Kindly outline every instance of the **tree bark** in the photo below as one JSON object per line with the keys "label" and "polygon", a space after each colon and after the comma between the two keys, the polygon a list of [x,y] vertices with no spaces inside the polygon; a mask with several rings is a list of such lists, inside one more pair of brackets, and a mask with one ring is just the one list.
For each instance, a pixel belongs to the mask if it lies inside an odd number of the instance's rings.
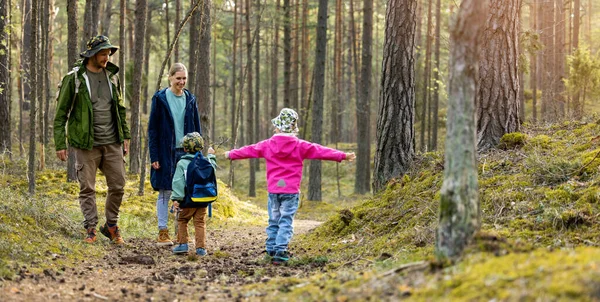
{"label": "tree bark", "polygon": [[280,5],[280,0],[277,0],[276,16],[274,18],[274,25],[273,32],[274,30],[272,49],[273,55],[272,53],[271,84],[271,99],[270,114],[270,118],[274,118],[277,114],[278,108],[278,81],[279,73],[278,75],[279,65],[279,37]]}
{"label": "tree bark", "polygon": [[283,43],[284,41],[284,94],[283,107],[291,107],[291,100],[290,102],[291,94],[290,88],[291,82],[291,28],[290,11],[291,9],[290,0],[284,0],[283,8],[284,10],[283,22],[284,34]]}
{"label": "tree bark", "polygon": [[439,222],[436,240],[436,255],[439,260],[453,260],[459,257],[474,233],[480,226],[480,210],[478,196],[476,153],[475,106],[478,57],[472,53],[478,53],[477,42],[487,14],[488,1],[474,0],[464,0],[460,6],[457,18],[451,30],[451,40],[453,44],[451,51],[450,79],[444,178],[441,192]]}
{"label": "tree bark", "polygon": [[580,25],[581,23],[581,11],[580,13],[581,5],[581,0],[574,0],[573,19],[573,29],[572,38],[573,50],[575,50],[580,47],[579,46]]}
{"label": "tree bark", "polygon": [[565,89],[564,79],[566,78],[565,70],[566,62],[566,41],[565,26],[566,22],[565,17],[564,0],[556,0],[555,10],[556,14],[555,21],[555,35],[554,58],[554,65],[555,69],[554,80],[555,85],[553,85],[555,90],[554,92],[557,111],[557,118],[561,119],[565,116],[566,104],[566,100],[564,95]]}
{"label": "tree bark", "polygon": [[[538,55],[536,53],[532,53],[530,63],[530,82],[532,93],[532,121],[534,124],[537,123],[537,72],[538,74],[537,67],[537,60]],[[538,0],[532,0],[531,2],[530,11],[532,16],[530,17],[531,27],[536,33],[538,29],[537,23],[538,15],[537,11],[538,1]]]}
{"label": "tree bark", "polygon": [[211,12],[212,0],[203,0],[200,19],[200,30],[198,50],[197,74],[195,90],[200,118],[202,134],[205,138],[208,138],[207,142],[215,139],[209,136],[210,134],[210,117],[211,107],[210,84],[210,56],[211,36],[212,32],[211,25]]}
{"label": "tree bark", "polygon": [[425,63],[423,71],[423,75],[422,92],[421,96],[422,100],[421,120],[420,139],[420,148],[421,152],[426,152],[428,145],[428,137],[426,137],[426,131],[430,125],[427,118],[428,116],[428,101],[431,67],[430,68],[431,60],[431,48],[432,8],[432,0],[428,0],[427,27],[427,33],[425,38],[426,40]]}
{"label": "tree bark", "polygon": [[385,38],[383,54],[381,87],[377,125],[377,134],[375,158],[375,165],[373,175],[373,191],[377,192],[384,189],[389,180],[403,175],[412,165],[415,149],[414,117],[415,113],[415,45],[417,0],[389,0],[386,12],[386,21]]}
{"label": "tree bark", "polygon": [[29,184],[28,188],[29,195],[32,196],[35,192],[35,183],[36,139],[36,125],[37,107],[36,102],[38,98],[38,83],[36,75],[38,71],[38,40],[38,0],[32,0],[31,5],[31,27],[30,44],[31,48],[29,49],[31,61],[30,67],[31,74],[34,75],[30,78],[31,84],[31,96],[29,122],[29,145],[28,168],[28,180]]}
{"label": "tree bark", "polygon": [[[254,97],[253,93],[254,85],[253,87],[252,56],[252,39],[250,29],[250,0],[245,0],[245,21],[246,43],[247,67],[248,65],[247,76],[247,87],[246,120],[247,142],[250,144],[255,143],[254,122]],[[256,197],[256,178],[255,173],[256,159],[251,159],[249,165],[249,178],[248,197]]]}
{"label": "tree bark", "polygon": [[518,59],[519,53],[519,12],[522,0],[504,0],[500,1],[491,1],[485,27],[482,33],[483,36],[479,54],[479,82],[476,101],[477,121],[477,147],[481,152],[496,147],[504,134],[519,131],[521,122],[519,114],[520,110],[519,95],[520,86],[519,81]]}
{"label": "tree bark", "polygon": [[[140,170],[142,152],[140,135],[141,131],[140,118],[140,101],[142,78],[142,74],[138,72],[133,74],[132,81],[132,96],[130,105],[131,119],[130,169],[130,173],[139,174]],[[133,70],[143,70],[144,44],[146,34],[147,0],[136,0],[135,17],[136,22],[135,27],[136,31],[135,40],[135,48],[134,65]]]}
{"label": "tree bark", "polygon": [[[308,105],[308,88],[310,84],[309,82],[310,80],[308,60],[309,40],[309,35],[307,26],[308,14],[308,0],[302,0],[302,40],[301,63],[301,99],[300,97],[301,103],[298,113],[302,116]],[[306,121],[302,121],[300,123],[302,127]]]}
{"label": "tree bark", "polygon": [[539,66],[543,69],[542,74],[542,117],[544,121],[553,121],[557,118],[556,111],[556,104],[554,101],[554,42],[554,2],[551,0],[544,0],[541,5],[542,15],[539,16],[542,18],[542,25],[541,42],[543,46],[541,53],[543,66]]}
{"label": "tree bark", "polygon": [[[315,143],[320,144],[322,139],[323,110],[323,106],[325,79],[325,65],[327,42],[327,12],[328,0],[319,0],[318,13],[318,19],[316,40],[315,63],[314,71],[315,75],[314,90],[314,100],[312,106],[311,140]],[[321,162],[317,160],[310,162],[309,176],[308,200],[321,201]]]}
{"label": "tree bark", "polygon": [[198,63],[199,58],[198,49],[200,42],[200,28],[202,9],[195,11],[190,20],[190,30],[189,28],[190,35],[189,40],[188,53],[189,63],[187,67],[188,69],[188,73],[187,86],[195,93]]}
{"label": "tree bark", "polygon": [[334,95],[330,102],[331,103],[329,131],[329,137],[330,143],[335,144],[339,141],[340,124],[338,120],[340,119],[339,112],[340,104],[342,100],[341,89],[341,65],[342,21],[342,0],[336,0],[335,17],[334,39],[333,64],[333,73]]}
{"label": "tree bark", "polygon": [[[180,24],[181,16],[180,17],[181,9],[181,5],[180,0],[175,0],[175,24],[176,26]],[[179,62],[180,61],[179,48],[179,41],[176,41],[174,49],[174,55],[173,57],[175,62]]]}
{"label": "tree bark", "polygon": [[439,98],[440,86],[439,88],[440,74],[440,42],[441,34],[440,36],[441,26],[441,0],[436,0],[436,16],[435,35],[434,56],[434,60],[435,68],[433,72],[433,98],[432,102],[433,108],[433,118],[431,146],[430,150],[434,151],[437,150],[438,132]]}
{"label": "tree bark", "polygon": [[104,16],[101,23],[101,34],[110,37],[110,33],[111,23],[112,12],[113,0],[106,0],[106,4]]}
{"label": "tree bark", "polygon": [[[68,69],[70,70],[74,65],[79,56],[78,51],[78,45],[79,41],[78,34],[78,23],[77,0],[68,0],[67,3],[68,25],[68,56],[67,60],[68,62]],[[68,147],[67,172],[67,181],[71,182],[73,181],[77,181],[76,169],[75,164],[75,153],[71,147]]]}
{"label": "tree bark", "polygon": [[372,53],[373,31],[373,0],[363,0],[363,19],[361,80],[360,82],[361,88],[361,92],[357,99],[356,109],[357,125],[357,146],[358,144],[357,155],[355,185],[354,193],[364,194],[370,191],[370,149],[371,145],[370,130],[370,108],[372,69]]}
{"label": "tree bark", "polygon": [[[125,34],[126,36],[125,30],[126,0],[120,0],[119,28],[119,45],[123,48],[125,45]],[[122,95],[124,96],[126,95],[125,86],[125,61],[126,51],[121,50],[117,52],[119,59],[119,76],[121,88]]]}
{"label": "tree bark", "polygon": [[0,41],[6,41],[6,43],[0,43],[0,129],[3,129],[0,132],[0,154],[9,154],[10,152],[11,127],[10,106],[10,98],[7,96],[10,89],[9,83],[10,71],[8,68],[9,64],[9,57],[10,55],[8,46],[9,44],[9,39],[7,27],[10,26],[7,1],[2,1],[0,4]]}

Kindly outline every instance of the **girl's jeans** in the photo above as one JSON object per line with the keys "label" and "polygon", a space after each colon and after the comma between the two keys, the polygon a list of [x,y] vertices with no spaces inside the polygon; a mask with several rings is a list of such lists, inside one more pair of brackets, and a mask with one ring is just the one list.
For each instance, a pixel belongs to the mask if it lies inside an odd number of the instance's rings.
{"label": "girl's jeans", "polygon": [[299,204],[299,194],[282,194],[268,193],[268,204],[269,224],[266,230],[267,235],[266,244],[266,248],[267,252],[286,251],[289,243],[293,235],[293,222],[294,216],[297,211]]}

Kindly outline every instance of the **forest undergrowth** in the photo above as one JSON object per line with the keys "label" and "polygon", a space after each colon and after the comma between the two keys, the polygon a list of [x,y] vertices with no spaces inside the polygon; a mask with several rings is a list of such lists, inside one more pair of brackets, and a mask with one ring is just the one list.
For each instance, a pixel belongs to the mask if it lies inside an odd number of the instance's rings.
{"label": "forest undergrowth", "polygon": [[[154,205],[156,196],[147,183],[145,196],[137,196],[137,177],[129,176],[120,224],[132,246],[124,252],[118,250],[119,262],[140,252],[153,258],[162,271],[172,272],[163,276],[150,266],[138,274],[161,277],[169,285],[133,295],[131,290],[110,297],[146,299],[150,297],[185,299],[184,289],[205,282],[197,291],[206,293],[195,298],[234,300],[258,300],[351,301],[374,300],[571,300],[600,301],[600,120],[595,116],[584,122],[566,122],[548,125],[525,125],[523,132],[504,135],[498,150],[478,155],[482,228],[460,261],[454,266],[435,262],[434,250],[439,194],[443,179],[444,160],[441,152],[419,154],[408,174],[389,183],[386,190],[374,196],[356,196],[352,194],[354,165],[339,165],[342,197],[337,196],[336,164],[324,164],[324,202],[304,201],[297,216],[298,220],[323,221],[322,225],[294,237],[291,248],[295,259],[285,268],[276,268],[263,260],[260,253],[262,230],[266,224],[264,170],[257,172],[257,198],[248,198],[244,164],[236,165],[236,183],[233,192],[222,183],[221,195],[207,228],[214,231],[215,248],[206,259],[171,258],[167,250],[149,248],[155,235]],[[19,287],[23,280],[48,279],[47,282],[58,282],[82,263],[100,263],[115,250],[106,243],[90,246],[82,244],[81,214],[76,200],[78,184],[65,182],[65,173],[54,164],[36,177],[37,194],[30,198],[27,194],[26,163],[4,157],[0,163],[0,272],[2,290],[0,296],[16,299],[26,296]],[[98,185],[100,214],[107,189],[101,181]],[[95,298],[88,287],[68,297]],[[224,179],[229,163],[221,162],[220,178]],[[229,242],[226,236],[240,236],[240,243]],[[182,285],[168,295],[162,292],[178,284]],[[137,280],[147,288],[154,281],[150,280]],[[192,273],[196,282],[181,282]],[[116,264],[100,270],[119,269]],[[38,297],[48,297],[45,290]]]}

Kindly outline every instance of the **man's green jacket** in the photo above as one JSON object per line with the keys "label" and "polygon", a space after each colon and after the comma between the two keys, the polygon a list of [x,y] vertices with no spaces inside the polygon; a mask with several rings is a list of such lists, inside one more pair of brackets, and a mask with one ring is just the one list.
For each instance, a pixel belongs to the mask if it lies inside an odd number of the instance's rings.
{"label": "man's green jacket", "polygon": [[[86,73],[86,69],[80,61],[62,80],[57,101],[58,102],[54,122],[54,137],[56,150],[58,151],[67,149],[65,136],[67,137],[69,145],[76,148],[89,150],[93,148],[94,139],[93,126],[93,109],[89,91],[89,85]],[[122,143],[124,139],[130,139],[130,132],[126,120],[126,114],[121,95],[117,73],[120,68],[108,61],[106,69],[110,85],[113,103],[112,110],[112,114],[118,133],[118,140]],[[66,130],[64,125],[67,124]]]}

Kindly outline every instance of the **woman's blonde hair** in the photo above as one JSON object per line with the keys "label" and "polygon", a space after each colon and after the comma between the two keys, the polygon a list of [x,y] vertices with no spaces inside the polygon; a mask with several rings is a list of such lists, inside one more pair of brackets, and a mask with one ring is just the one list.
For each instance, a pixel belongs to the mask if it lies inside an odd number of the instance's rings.
{"label": "woman's blonde hair", "polygon": [[184,71],[187,75],[188,72],[186,66],[181,63],[175,63],[170,67],[169,72],[169,77],[173,76],[176,73],[180,71]]}

